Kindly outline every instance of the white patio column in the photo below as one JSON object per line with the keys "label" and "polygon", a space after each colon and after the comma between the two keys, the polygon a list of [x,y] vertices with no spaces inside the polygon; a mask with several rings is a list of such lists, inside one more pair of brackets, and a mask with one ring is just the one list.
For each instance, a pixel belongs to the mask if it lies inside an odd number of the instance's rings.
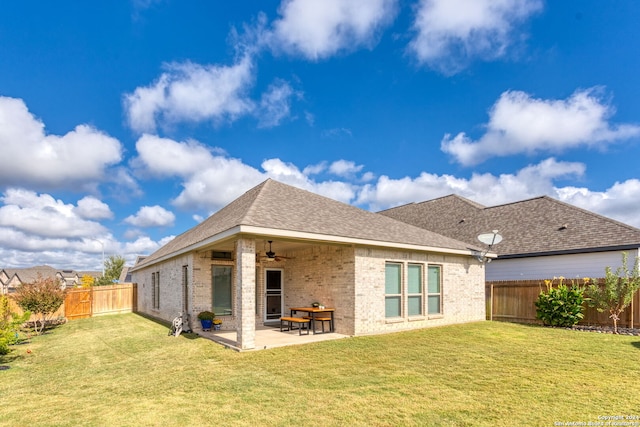
{"label": "white patio column", "polygon": [[234,281],[237,311],[237,344],[240,349],[251,349],[255,348],[255,289],[256,285],[255,280],[255,240],[241,238],[237,240],[235,250],[236,272]]}

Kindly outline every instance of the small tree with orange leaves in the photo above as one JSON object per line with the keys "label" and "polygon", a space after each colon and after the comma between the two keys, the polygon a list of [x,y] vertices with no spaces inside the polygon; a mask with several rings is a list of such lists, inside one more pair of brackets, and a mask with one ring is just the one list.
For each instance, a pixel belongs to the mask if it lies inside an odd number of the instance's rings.
{"label": "small tree with orange leaves", "polygon": [[45,278],[39,276],[35,281],[21,285],[16,291],[13,297],[16,302],[25,312],[29,311],[35,316],[34,327],[35,334],[42,334],[47,326],[51,321],[54,314],[64,302],[65,294],[58,281],[51,277]]}

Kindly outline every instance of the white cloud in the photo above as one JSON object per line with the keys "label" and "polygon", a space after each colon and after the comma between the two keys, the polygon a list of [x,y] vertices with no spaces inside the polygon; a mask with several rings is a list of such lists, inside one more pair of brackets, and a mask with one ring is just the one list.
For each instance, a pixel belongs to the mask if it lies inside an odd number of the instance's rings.
{"label": "white cloud", "polygon": [[491,110],[486,132],[478,141],[474,141],[463,132],[453,137],[446,135],[441,142],[442,151],[450,154],[463,165],[473,165],[495,156],[506,156],[523,153],[532,154],[538,152],[558,152],[580,146],[602,147],[617,141],[640,135],[640,126],[629,124],[613,125],[608,122],[615,110],[599,96],[599,90],[593,89],[579,90],[565,100],[550,100],[536,99],[523,92],[517,91],[504,92]]}
{"label": "white cloud", "polygon": [[142,206],[135,215],[131,215],[124,219],[124,222],[139,227],[161,227],[172,226],[175,220],[175,215],[171,212],[157,205],[153,206]]}
{"label": "white cloud", "polygon": [[85,220],[76,214],[76,207],[58,200],[47,194],[37,194],[31,191],[20,189],[8,189],[0,199],[4,204],[0,209],[0,228],[6,228],[20,232],[41,237],[65,239],[99,235],[106,232],[105,228],[97,222]]}
{"label": "white cloud", "polygon": [[107,204],[92,196],[87,196],[78,201],[77,206],[74,210],[81,218],[88,219],[94,219],[98,220],[103,219],[109,219],[113,218],[113,213]]}
{"label": "white cloud", "polygon": [[363,169],[364,165],[357,165],[352,161],[343,160],[339,160],[332,163],[329,167],[329,172],[342,177],[352,177]]}
{"label": "white cloud", "polygon": [[282,80],[270,85],[267,91],[262,95],[258,110],[256,112],[259,121],[258,126],[265,128],[275,127],[281,123],[281,121],[290,115],[290,108],[291,98],[294,94],[294,91],[290,85]]}
{"label": "white cloud", "polygon": [[462,70],[473,58],[492,59],[504,56],[508,47],[514,43],[515,26],[542,9],[542,0],[421,0],[416,8],[416,15],[413,28],[416,34],[408,48],[418,61],[447,74],[452,74]]}
{"label": "white cloud", "polygon": [[497,176],[490,174],[473,174],[470,179],[456,177],[451,175],[439,175],[423,172],[417,178],[406,177],[398,179],[392,179],[386,176],[381,176],[375,183],[363,185],[356,204],[368,206],[372,210],[376,211],[412,202],[423,201],[452,194],[457,194],[486,205],[493,205],[511,202],[545,194],[551,195],[555,194],[554,180],[564,178],[580,178],[584,173],[585,167],[582,163],[566,162],[559,162],[551,158],[534,165],[530,165],[513,174],[504,174]]}
{"label": "white cloud", "polygon": [[188,62],[184,63],[174,63],[165,65],[165,72],[150,86],[137,88],[133,93],[125,95],[124,104],[130,127],[139,132],[153,132],[159,123],[170,125],[179,122],[199,122],[207,120],[215,122],[232,121],[253,111],[255,107],[253,102],[248,98],[247,93],[254,80],[253,72],[254,68],[253,61],[249,55],[245,55],[236,63],[231,66],[202,65]]}
{"label": "white cloud", "polygon": [[281,18],[273,22],[273,31],[267,34],[267,43],[276,52],[283,51],[290,54],[299,54],[309,59],[316,60],[328,57],[344,51],[351,51],[360,47],[372,47],[377,41],[380,31],[395,19],[398,0],[284,0],[279,9]]}
{"label": "white cloud", "polygon": [[[263,181],[270,178],[348,203],[354,199],[356,186],[345,182],[333,181],[317,182],[309,178],[311,174],[323,172],[328,167],[326,162],[306,168],[302,171],[296,166],[278,159],[266,159],[261,165],[262,171],[244,163],[239,159],[214,154],[215,150],[195,141],[180,142],[148,135],[143,135],[137,143],[138,157],[134,162],[140,173],[152,175],[156,177],[176,177],[182,180],[183,191],[171,202],[181,209],[201,209],[210,212],[216,211],[232,201],[249,189]],[[343,173],[360,171],[361,167],[351,162],[341,160],[333,168]]]}
{"label": "white cloud", "polygon": [[0,168],[0,185],[47,188],[70,188],[76,190],[80,187],[90,188],[105,179],[105,171],[109,166],[119,163],[122,157],[122,147],[119,141],[87,125],[79,125],[73,130],[62,136],[46,135],[44,123],[33,116],[29,111],[23,100],[14,98],[0,97],[0,157],[5,160]]}
{"label": "white cloud", "polygon": [[640,199],[640,180],[636,179],[630,179],[623,182],[617,182],[611,187],[603,191],[593,191],[583,187],[566,187],[557,189],[557,198],[561,200],[587,210],[595,212],[636,227],[640,229],[640,215],[638,203]]}

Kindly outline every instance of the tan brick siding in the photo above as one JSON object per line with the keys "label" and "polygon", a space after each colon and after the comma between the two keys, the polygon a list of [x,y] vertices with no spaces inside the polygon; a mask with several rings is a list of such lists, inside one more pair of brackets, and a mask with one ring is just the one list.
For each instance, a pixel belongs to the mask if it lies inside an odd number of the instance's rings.
{"label": "tan brick siding", "polygon": [[[244,294],[251,306],[244,308],[253,312],[254,317],[245,312],[245,318],[253,318],[256,326],[264,324],[265,269],[274,268],[283,270],[283,298],[284,313],[288,313],[291,307],[307,306],[316,301],[335,309],[336,332],[349,335],[361,335],[485,320],[484,285],[484,268],[473,257],[340,245],[316,245],[306,249],[288,253],[279,253],[292,258],[278,262],[245,262],[244,282],[251,286],[254,297]],[[139,310],[166,320],[172,319],[181,309],[183,302],[181,283],[182,265],[189,265],[190,289],[189,301],[195,330],[201,328],[195,316],[198,312],[211,309],[211,277],[212,265],[233,265],[234,283],[239,282],[234,261],[212,261],[207,252],[184,255],[133,274],[139,286]],[[424,266],[426,288],[426,269],[429,264],[441,265],[442,271],[442,315],[385,320],[385,262],[397,262],[402,264],[406,282],[407,263],[420,263]],[[160,310],[153,310],[151,300],[151,275],[152,271],[160,271],[161,283]],[[223,329],[238,329],[238,291],[233,293],[233,316],[223,316]],[[403,311],[406,307],[406,293],[403,297]],[[251,241],[245,241],[244,245],[251,246]]]}

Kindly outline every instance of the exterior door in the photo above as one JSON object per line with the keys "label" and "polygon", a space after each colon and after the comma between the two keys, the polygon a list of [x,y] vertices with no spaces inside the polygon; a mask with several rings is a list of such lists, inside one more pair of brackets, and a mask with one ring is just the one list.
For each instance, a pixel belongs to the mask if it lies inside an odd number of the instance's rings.
{"label": "exterior door", "polygon": [[265,269],[265,322],[276,322],[282,315],[283,307],[282,270],[280,269]]}

